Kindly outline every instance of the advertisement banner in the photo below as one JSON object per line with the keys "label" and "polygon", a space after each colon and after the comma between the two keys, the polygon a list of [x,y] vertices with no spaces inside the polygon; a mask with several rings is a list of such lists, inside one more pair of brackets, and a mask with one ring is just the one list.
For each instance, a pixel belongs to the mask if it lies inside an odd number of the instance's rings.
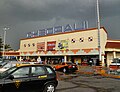
{"label": "advertisement banner", "polygon": [[44,51],[45,49],[45,42],[41,42],[37,43],[37,51]]}
{"label": "advertisement banner", "polygon": [[55,50],[56,42],[57,41],[50,41],[52,42],[47,42],[47,49],[48,51],[52,51]]}
{"label": "advertisement banner", "polygon": [[68,47],[68,40],[60,40],[58,44],[58,48],[62,50],[66,50]]}

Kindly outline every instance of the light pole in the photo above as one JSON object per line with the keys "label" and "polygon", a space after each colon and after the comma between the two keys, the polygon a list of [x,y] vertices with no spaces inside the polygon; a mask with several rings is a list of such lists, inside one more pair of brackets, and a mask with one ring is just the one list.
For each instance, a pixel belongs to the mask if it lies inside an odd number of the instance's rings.
{"label": "light pole", "polygon": [[5,27],[3,28],[4,32],[3,43],[3,58],[5,58],[5,48],[6,36],[6,31],[10,29],[9,27]]}
{"label": "light pole", "polygon": [[[98,32],[98,44],[99,56],[99,62],[103,61],[102,60],[101,51],[101,47],[100,34],[100,19],[99,6],[99,0],[97,0],[97,20]],[[103,66],[103,65],[102,64],[102,66]]]}

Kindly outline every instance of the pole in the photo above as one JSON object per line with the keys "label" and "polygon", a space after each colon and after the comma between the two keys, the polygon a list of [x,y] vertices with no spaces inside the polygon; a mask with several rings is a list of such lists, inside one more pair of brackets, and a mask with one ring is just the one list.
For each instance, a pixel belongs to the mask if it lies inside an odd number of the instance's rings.
{"label": "pole", "polygon": [[3,40],[4,38],[3,47],[3,58],[5,58],[5,50],[6,38],[6,31],[10,29],[9,28],[5,28],[7,27],[3,28],[4,32],[4,36]]}
{"label": "pole", "polygon": [[100,37],[100,21],[99,8],[99,0],[97,0],[97,19],[98,31],[98,44],[99,56],[99,61],[101,62],[102,59],[101,54],[101,50]]}

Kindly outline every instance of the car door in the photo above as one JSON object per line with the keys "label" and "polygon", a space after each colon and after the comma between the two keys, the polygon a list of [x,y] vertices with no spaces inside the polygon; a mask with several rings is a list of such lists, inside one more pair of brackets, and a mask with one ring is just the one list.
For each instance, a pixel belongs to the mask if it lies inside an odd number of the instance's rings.
{"label": "car door", "polygon": [[45,70],[42,66],[32,66],[31,68],[31,72],[30,81],[31,79],[30,85],[32,86],[32,90],[33,92],[37,92],[41,91],[44,85],[44,84],[46,81],[47,76]]}
{"label": "car door", "polygon": [[[29,67],[23,67],[19,68],[11,74],[10,75],[10,76],[4,79],[4,92],[10,92],[8,91],[13,92],[30,92],[31,88],[29,85],[30,78],[29,77]],[[9,77],[12,76],[13,76],[13,78]]]}

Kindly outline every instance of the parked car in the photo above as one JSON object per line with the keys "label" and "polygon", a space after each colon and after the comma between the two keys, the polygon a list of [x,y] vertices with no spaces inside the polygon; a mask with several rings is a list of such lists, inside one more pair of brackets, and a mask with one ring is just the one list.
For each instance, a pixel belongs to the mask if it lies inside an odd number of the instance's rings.
{"label": "parked car", "polygon": [[9,62],[9,60],[7,59],[1,59],[0,64],[0,68]]}
{"label": "parked car", "polygon": [[2,58],[0,58],[0,64],[2,62]]}
{"label": "parked car", "polygon": [[3,59],[0,63],[0,72],[2,72],[8,69],[13,66],[14,66],[19,62],[17,60],[5,59]]}
{"label": "parked car", "polygon": [[4,60],[0,63],[0,72],[6,71],[8,69],[14,66],[16,66],[16,64],[34,64],[36,62],[23,62],[15,60],[11,60],[8,59]]}
{"label": "parked car", "polygon": [[16,66],[12,67],[5,71],[1,73],[0,74],[0,92],[10,92],[8,91],[13,92],[55,92],[56,86],[57,88],[58,82],[56,77],[56,73],[51,66],[36,64],[17,64]]}
{"label": "parked car", "polygon": [[5,71],[10,68],[14,66],[17,66],[15,65],[19,63],[17,62],[8,62],[2,66],[1,65],[0,72],[0,73]]}
{"label": "parked car", "polygon": [[114,58],[112,63],[111,61],[111,64],[109,66],[110,70],[115,70],[120,69],[120,58],[115,58]]}
{"label": "parked car", "polygon": [[109,73],[111,74],[120,75],[120,58],[115,58],[114,58],[112,63],[111,61],[111,64],[109,66]]}
{"label": "parked car", "polygon": [[61,71],[65,73],[70,72],[75,72],[77,69],[78,71],[78,69],[77,65],[71,62],[63,62],[63,63],[56,65],[53,66],[54,70],[59,71]]}

